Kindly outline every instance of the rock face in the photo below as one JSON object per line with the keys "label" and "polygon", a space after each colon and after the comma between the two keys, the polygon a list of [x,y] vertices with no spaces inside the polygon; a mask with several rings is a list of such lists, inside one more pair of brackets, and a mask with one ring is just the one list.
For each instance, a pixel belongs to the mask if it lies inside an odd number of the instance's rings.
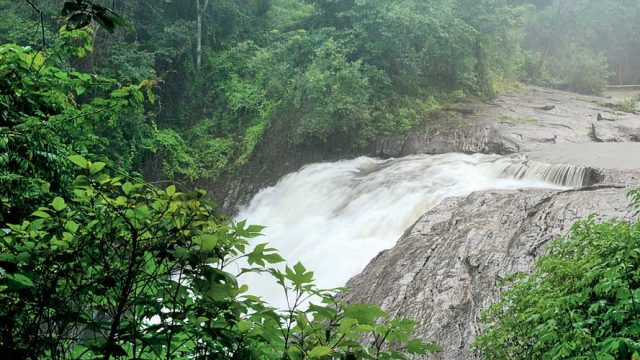
{"label": "rock face", "polygon": [[[525,86],[520,89],[508,92],[487,103],[459,104],[434,113],[407,133],[380,138],[364,149],[325,147],[317,148],[312,151],[284,148],[276,141],[264,141],[260,143],[254,159],[243,169],[241,178],[226,177],[213,184],[207,182],[199,183],[198,187],[209,190],[222,206],[223,212],[233,214],[242,203],[246,203],[259,189],[273,185],[285,174],[297,171],[303,165],[316,162],[339,160],[363,155],[382,158],[399,157],[416,154],[438,154],[454,152],[465,153],[508,154],[533,150],[546,145],[596,141],[607,142],[640,141],[640,115],[631,114],[612,110],[605,105],[613,100],[602,97],[585,96],[567,92],[530,86]],[[269,129],[274,135],[265,137],[278,139],[280,135],[278,129]],[[614,121],[598,121],[598,114],[606,118]]]}
{"label": "rock face", "polygon": [[[640,137],[640,115],[616,111],[608,107],[610,99],[592,96],[586,96],[555,90],[528,86],[502,95],[488,103],[478,104],[471,110],[467,110],[471,105],[463,105],[462,110],[455,108],[433,114],[431,118],[412,129],[409,133],[379,140],[376,145],[376,155],[383,157],[396,157],[419,153],[436,154],[445,152],[482,153],[505,154],[532,150],[550,144],[575,143],[595,141],[608,142],[638,141]],[[599,116],[608,119],[599,121]]]}
{"label": "rock face", "polygon": [[401,156],[415,153],[476,152],[505,154],[523,152],[530,158],[545,162],[578,164],[603,168],[599,184],[580,189],[565,191],[536,190],[479,192],[464,198],[448,199],[422,216],[405,234],[392,249],[383,252],[373,259],[363,272],[350,280],[347,286],[351,291],[346,297],[348,301],[377,303],[393,315],[410,317],[418,322],[417,335],[424,339],[441,345],[444,352],[431,357],[438,359],[474,359],[479,357],[471,351],[470,344],[481,329],[480,312],[496,301],[499,295],[498,280],[511,273],[530,271],[536,261],[544,252],[549,241],[567,234],[573,223],[597,212],[599,221],[613,218],[628,219],[632,216],[626,194],[631,188],[640,186],[640,170],[614,170],[639,168],[638,161],[623,161],[638,154],[640,144],[607,145],[598,143],[637,142],[640,137],[640,115],[614,111],[607,107],[605,99],[534,87],[527,87],[506,94],[471,111],[446,112],[402,136],[397,136],[378,142],[376,151],[379,156]]}
{"label": "rock face", "polygon": [[585,188],[566,191],[536,190],[479,192],[463,198],[448,199],[422,216],[405,234],[392,249],[380,253],[364,270],[346,285],[352,291],[346,296],[349,301],[377,303],[394,315],[406,316],[418,321],[417,336],[443,346],[444,352],[432,357],[439,359],[472,359],[477,357],[470,349],[471,343],[480,330],[479,313],[494,302],[499,294],[497,283],[500,278],[517,271],[530,271],[551,240],[567,234],[574,222],[597,212],[600,220],[615,218],[629,219],[631,215],[626,196],[629,189],[639,186],[640,170],[614,171],[620,159],[638,154],[640,148],[617,149],[614,158],[598,156],[609,147],[583,149],[567,146],[576,143],[640,142],[640,115],[614,111],[606,106],[608,99],[534,87],[525,87],[501,96],[489,103],[459,105],[434,114],[407,133],[378,140],[369,148],[357,153],[339,149],[326,149],[313,155],[282,153],[266,148],[249,173],[255,176],[233,182],[231,191],[226,189],[225,209],[232,213],[238,203],[248,199],[256,190],[273,183],[284,174],[296,170],[305,163],[365,155],[387,158],[418,154],[438,154],[450,152],[507,154],[526,152],[529,159],[555,163],[576,163],[577,159],[589,157],[579,165],[609,168],[593,172]]}
{"label": "rock face", "polygon": [[448,199],[422,216],[405,234],[392,249],[383,252],[373,259],[363,272],[350,280],[347,285],[350,290],[346,300],[379,304],[392,315],[411,317],[418,322],[417,335],[426,340],[439,344],[445,351],[430,358],[437,359],[474,359],[479,357],[471,351],[470,344],[481,329],[479,321],[480,312],[494,302],[500,293],[497,284],[499,279],[514,272],[530,271],[534,263],[543,253],[549,241],[567,234],[573,223],[594,213],[599,214],[597,220],[616,218],[628,219],[632,216],[626,195],[630,186],[638,183],[640,172],[634,171],[619,172],[611,170],[602,184],[575,190],[561,191],[537,190],[477,192],[467,197]]}

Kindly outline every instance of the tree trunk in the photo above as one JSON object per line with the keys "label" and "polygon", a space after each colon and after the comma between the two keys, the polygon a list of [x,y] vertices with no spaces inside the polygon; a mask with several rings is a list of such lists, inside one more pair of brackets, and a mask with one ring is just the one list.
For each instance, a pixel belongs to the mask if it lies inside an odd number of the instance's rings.
{"label": "tree trunk", "polygon": [[551,46],[547,45],[544,52],[543,52],[535,70],[534,74],[532,74],[532,79],[533,81],[537,81],[540,77],[542,74],[546,61],[547,58],[550,52],[550,47]]}
{"label": "tree trunk", "polygon": [[197,14],[197,28],[196,51],[196,68],[197,72],[201,72],[202,62],[202,22],[209,0],[204,0],[201,6],[201,0],[196,0]]}

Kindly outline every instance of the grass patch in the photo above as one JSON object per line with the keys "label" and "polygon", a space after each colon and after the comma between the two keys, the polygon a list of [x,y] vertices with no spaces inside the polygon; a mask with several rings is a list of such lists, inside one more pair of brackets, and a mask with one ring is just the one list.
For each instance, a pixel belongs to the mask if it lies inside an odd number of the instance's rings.
{"label": "grass patch", "polygon": [[600,101],[596,102],[598,106],[608,108],[617,111],[629,113],[636,114],[638,101],[640,101],[633,98],[622,100],[616,103],[612,103]]}
{"label": "grass patch", "polygon": [[504,114],[500,116],[500,121],[506,123],[515,123],[515,119],[516,120],[513,116],[505,114]]}
{"label": "grass patch", "polygon": [[615,104],[615,109],[624,112],[636,114],[637,105],[637,101],[635,99],[629,98],[631,99],[622,100]]}

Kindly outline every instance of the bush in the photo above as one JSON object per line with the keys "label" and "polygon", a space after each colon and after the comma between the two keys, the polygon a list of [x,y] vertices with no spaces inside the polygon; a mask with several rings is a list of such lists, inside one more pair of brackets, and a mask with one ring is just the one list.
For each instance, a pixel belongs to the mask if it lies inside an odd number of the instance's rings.
{"label": "bush", "polygon": [[[509,287],[502,295],[500,301],[483,314],[483,322],[488,326],[474,343],[486,359],[628,359],[640,357],[640,262],[640,223],[630,223],[619,221],[596,223],[593,218],[574,224],[570,236],[553,241],[546,255],[541,258],[531,275],[516,275],[507,280]],[[636,191],[633,195],[637,205],[640,193]]]}
{"label": "bush", "polygon": [[618,102],[614,105],[614,109],[625,112],[630,113],[635,113],[636,111],[637,106],[637,102],[635,99],[631,98],[630,99],[622,100]]}
{"label": "bush", "polygon": [[162,176],[163,176],[173,181],[182,179],[193,180],[198,177],[196,160],[192,154],[189,148],[180,135],[171,129],[163,129],[158,131],[155,135],[151,149],[154,153],[154,156],[161,159],[162,167]]}
{"label": "bush", "polygon": [[584,94],[598,94],[605,90],[608,83],[609,73],[607,60],[604,55],[596,53],[591,49],[575,46],[570,47],[563,53],[550,59],[542,80],[555,87]]}
{"label": "bush", "polygon": [[[374,305],[348,305],[336,300],[335,291],[318,290],[313,284],[313,274],[300,263],[281,271],[271,265],[284,261],[267,243],[250,245],[249,240],[258,236],[262,228],[241,223],[235,224],[215,213],[214,205],[204,199],[204,192],[178,193],[173,185],[163,190],[133,179],[110,176],[102,162],[92,162],[78,155],[67,158],[80,169],[68,197],[56,197],[19,223],[0,227],[0,347],[4,356],[11,358],[39,358],[62,359],[95,358],[266,359],[327,359],[341,357],[381,359],[406,359],[409,354],[424,354],[438,350],[437,346],[409,339],[415,323],[405,319],[394,319]],[[282,312],[272,308],[258,297],[247,294],[248,287],[240,282],[243,274],[257,272],[273,276],[282,287],[290,306]],[[313,296],[320,300],[303,310],[301,303]],[[361,344],[366,336],[374,339],[370,345]],[[245,264],[238,264],[238,259],[247,259]]]}
{"label": "bush", "polygon": [[325,142],[332,136],[346,136],[354,139],[358,139],[360,131],[369,127],[370,116],[368,107],[369,99],[369,83],[367,78],[363,73],[363,66],[360,61],[350,62],[342,46],[333,40],[328,40],[317,50],[312,62],[304,73],[297,79],[294,103],[297,108],[301,110],[301,116],[293,131],[292,142],[299,144],[318,141]]}

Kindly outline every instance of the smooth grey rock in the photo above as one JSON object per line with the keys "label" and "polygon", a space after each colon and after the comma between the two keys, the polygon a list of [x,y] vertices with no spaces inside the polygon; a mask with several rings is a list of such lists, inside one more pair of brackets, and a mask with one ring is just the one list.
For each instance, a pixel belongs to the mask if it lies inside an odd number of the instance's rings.
{"label": "smooth grey rock", "polygon": [[422,216],[392,249],[383,252],[373,259],[363,272],[350,280],[346,286],[350,289],[346,301],[373,303],[380,305],[393,315],[410,317],[418,322],[416,335],[425,340],[439,344],[445,351],[429,358],[438,359],[474,359],[479,357],[470,350],[470,344],[481,329],[479,321],[480,312],[494,302],[500,293],[497,284],[499,279],[512,273],[530,271],[534,263],[543,253],[549,241],[567,234],[574,223],[596,212],[598,221],[615,218],[628,219],[632,217],[627,196],[630,186],[638,184],[640,173],[636,171],[615,171],[611,170],[602,184],[577,190],[555,191],[536,189],[517,191],[490,191],[473,193],[469,197],[448,199]]}
{"label": "smooth grey rock", "polygon": [[[613,111],[606,107],[605,98],[601,97],[580,95],[573,93],[530,86],[526,86],[521,89],[504,94],[486,104],[478,104],[473,107],[473,111],[461,111],[455,106],[434,114],[405,134],[393,136],[376,141],[376,155],[383,157],[396,157],[414,154],[438,154],[447,152],[508,154],[523,151],[530,151],[549,144],[576,143],[597,141],[608,142],[637,141],[640,137],[640,115]],[[609,121],[598,121],[598,114],[606,117]],[[461,108],[466,109],[468,104],[460,104]]]}

